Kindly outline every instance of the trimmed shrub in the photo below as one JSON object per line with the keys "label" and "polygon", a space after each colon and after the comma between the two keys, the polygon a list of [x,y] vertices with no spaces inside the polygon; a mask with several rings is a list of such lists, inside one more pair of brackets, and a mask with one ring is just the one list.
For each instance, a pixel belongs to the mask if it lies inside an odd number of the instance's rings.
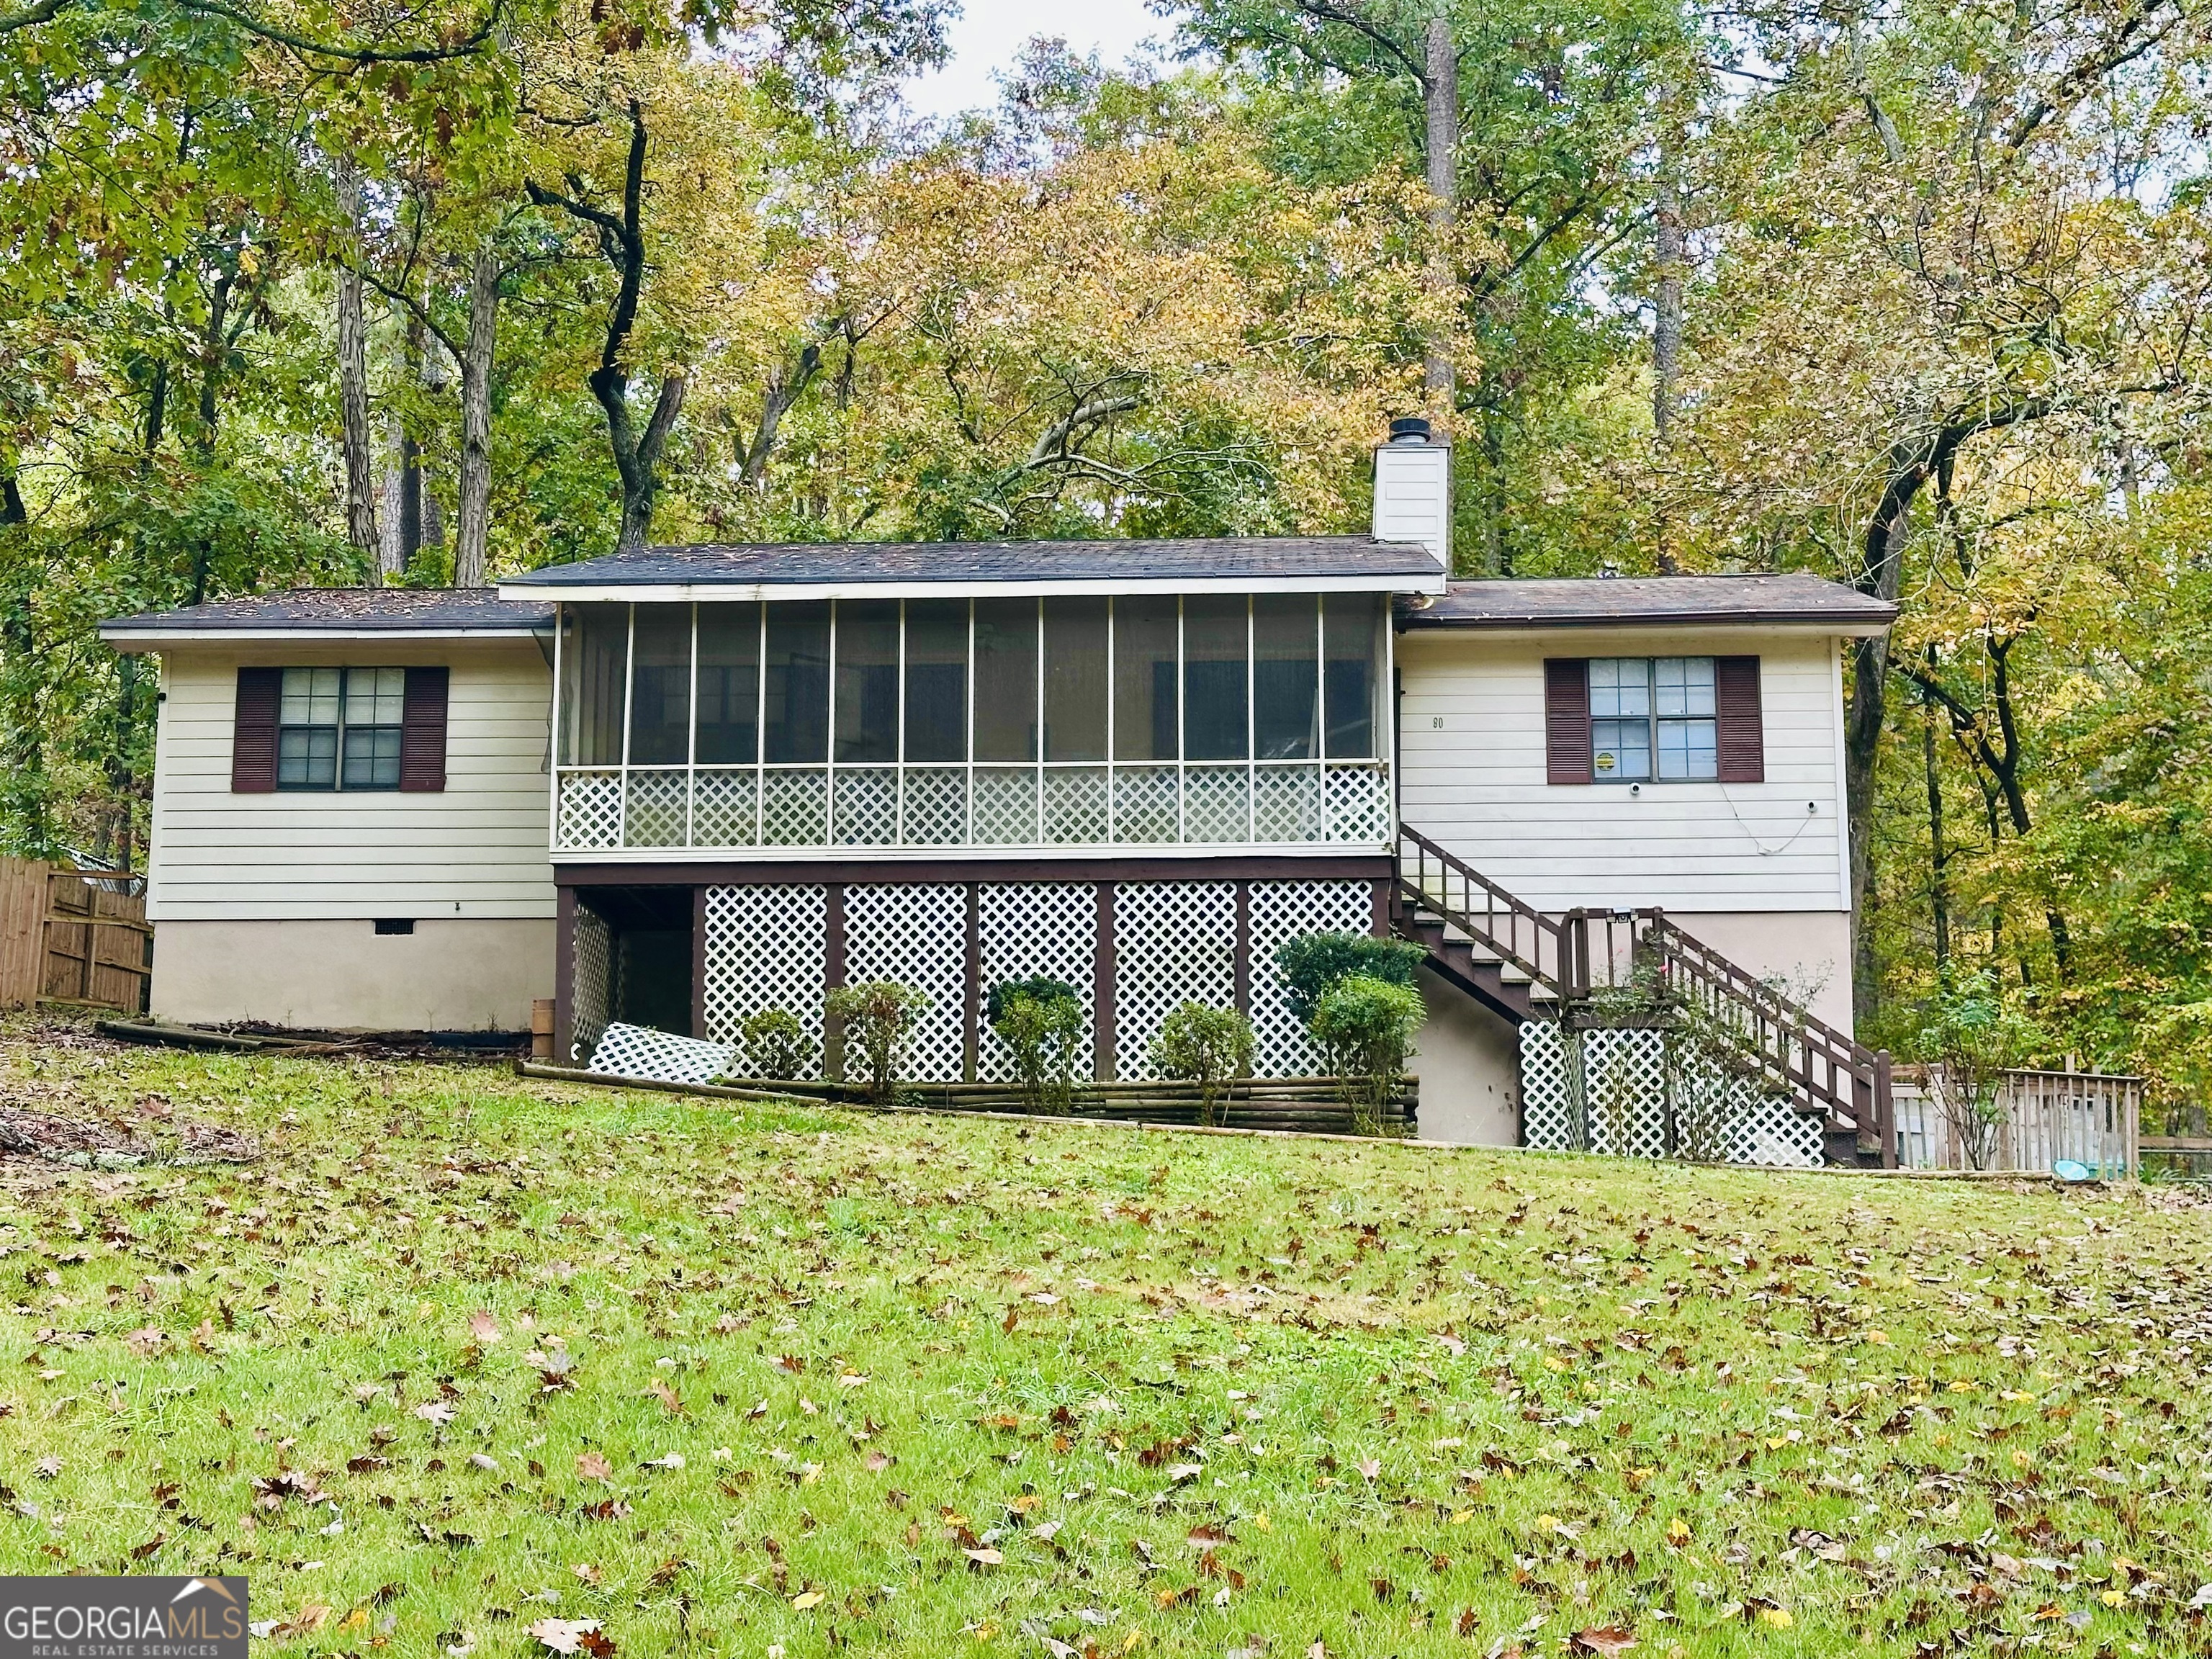
{"label": "trimmed shrub", "polygon": [[1083,1036],[1084,1020],[1080,1002],[1068,987],[1051,980],[1035,980],[994,987],[990,999],[991,1030],[1011,1052],[1019,1085],[1031,1110],[1054,1115],[1066,1115],[1073,1104],[1074,1062]]}
{"label": "trimmed shrub", "polygon": [[870,1097],[880,1107],[894,1103],[908,1037],[920,1017],[931,1005],[931,999],[918,988],[894,981],[872,981],[830,991],[824,1001],[827,1016],[843,1025],[848,1077],[856,1048]]}
{"label": "trimmed shrub", "polygon": [[1167,1017],[1151,1046],[1152,1065],[1163,1076],[1197,1084],[1200,1095],[1200,1121],[1207,1127],[1215,1123],[1217,1102],[1231,1079],[1249,1074],[1255,1047],[1250,1022],[1243,1012],[1186,1000]]}
{"label": "trimmed shrub", "polygon": [[1352,975],[1333,986],[1318,1000],[1308,1028],[1328,1055],[1332,1071],[1346,1079],[1356,1133],[1380,1133],[1382,1112],[1413,1050],[1413,1039],[1425,1018],[1425,1007],[1416,989],[1364,975]]}
{"label": "trimmed shrub", "polygon": [[1426,954],[1420,945],[1408,941],[1334,931],[1320,931],[1296,936],[1278,946],[1274,957],[1278,980],[1284,986],[1291,1012],[1310,1028],[1315,1009],[1331,988],[1356,975],[1406,988],[1414,985],[1414,970]]}
{"label": "trimmed shrub", "polygon": [[795,1015],[783,1009],[771,1007],[755,1013],[740,1024],[739,1036],[747,1078],[773,1080],[791,1080],[812,1073],[818,1058],[819,1046]]}
{"label": "trimmed shrub", "polygon": [[987,992],[984,1012],[986,1023],[995,1030],[1008,1000],[1020,995],[1040,1000],[1064,999],[1080,1006],[1080,994],[1073,986],[1046,975],[1001,981],[992,985]]}

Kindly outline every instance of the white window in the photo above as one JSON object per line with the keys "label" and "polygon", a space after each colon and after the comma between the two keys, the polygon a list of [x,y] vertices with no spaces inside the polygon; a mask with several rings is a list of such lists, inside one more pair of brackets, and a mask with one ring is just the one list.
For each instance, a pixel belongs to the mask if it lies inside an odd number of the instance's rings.
{"label": "white window", "polygon": [[403,668],[294,668],[283,672],[279,711],[276,785],[280,790],[397,790],[399,785],[406,670]]}
{"label": "white window", "polygon": [[1593,776],[1599,781],[1710,781],[1717,777],[1715,664],[1711,657],[1593,659],[1589,663]]}

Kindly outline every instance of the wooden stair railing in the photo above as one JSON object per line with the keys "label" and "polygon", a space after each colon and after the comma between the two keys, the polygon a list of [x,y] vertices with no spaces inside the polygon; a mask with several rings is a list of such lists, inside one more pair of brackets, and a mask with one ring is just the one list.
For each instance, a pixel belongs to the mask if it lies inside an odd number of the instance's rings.
{"label": "wooden stair railing", "polygon": [[[1692,1002],[1708,1020],[1725,1029],[1743,1058],[1845,1131],[1877,1139],[1885,1168],[1896,1166],[1897,1148],[1890,1058],[1830,1025],[1674,923],[1658,908],[1618,911],[1570,910],[1555,920],[1514,896],[1420,832],[1401,823],[1399,836],[1399,909],[1418,935],[1415,912],[1426,911],[1528,979],[1530,989],[1548,994],[1564,1018],[1586,1013],[1599,991],[1629,988],[1642,968],[1663,975],[1670,993]],[[1431,938],[1432,957],[1443,948]]]}
{"label": "wooden stair railing", "polygon": [[1529,906],[1410,826],[1400,825],[1399,888],[1402,898],[1459,929],[1480,948],[1514,968],[1554,998],[1565,998],[1575,942],[1564,925]]}

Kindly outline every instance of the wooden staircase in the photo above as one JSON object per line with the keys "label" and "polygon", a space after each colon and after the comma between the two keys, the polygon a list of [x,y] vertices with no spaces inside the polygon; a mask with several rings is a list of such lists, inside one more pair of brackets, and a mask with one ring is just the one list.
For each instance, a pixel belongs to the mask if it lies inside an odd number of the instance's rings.
{"label": "wooden staircase", "polygon": [[1575,909],[1549,916],[1510,893],[1422,833],[1401,823],[1391,917],[1394,933],[1422,945],[1437,975],[1515,1026],[1534,1018],[1556,1018],[1566,1032],[1654,1021],[1642,1008],[1673,1009],[1725,1036],[1729,1065],[1790,1092],[1798,1110],[1820,1118],[1830,1161],[1896,1166],[1897,1139],[1888,1054],[1867,1048],[1680,927],[1657,908],[1618,910]]}

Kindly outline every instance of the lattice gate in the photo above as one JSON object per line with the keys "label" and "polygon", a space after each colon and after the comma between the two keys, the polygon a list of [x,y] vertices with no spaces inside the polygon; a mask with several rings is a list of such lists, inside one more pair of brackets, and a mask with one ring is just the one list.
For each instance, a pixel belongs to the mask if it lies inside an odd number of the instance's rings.
{"label": "lattice gate", "polygon": [[[1092,884],[1074,883],[981,884],[978,896],[980,985],[985,997],[993,985],[1006,980],[1049,977],[1073,988],[1084,1012],[1084,1033],[1073,1068],[1077,1079],[1093,1075],[1097,923],[1097,889]],[[1012,1054],[989,1030],[982,1011],[979,1010],[978,1075],[991,1081],[1012,1078]]]}
{"label": "lattice gate", "polygon": [[575,909],[573,939],[572,979],[573,1033],[571,1059],[580,1060],[590,1057],[606,1026],[617,1000],[613,979],[617,954],[613,947],[613,932],[609,923],[596,912],[580,903]]}
{"label": "lattice gate", "polygon": [[931,999],[908,1038],[905,1075],[922,1081],[958,1081],[963,1075],[966,945],[966,891],[956,884],[912,884],[851,885],[844,890],[848,984],[891,980],[915,988]]}
{"label": "lattice gate", "polygon": [[1373,884],[1359,880],[1255,881],[1249,890],[1249,1012],[1255,1042],[1255,1073],[1263,1077],[1311,1076],[1319,1073],[1322,1063],[1303,1024],[1293,1013],[1275,971],[1274,952],[1285,941],[1305,932],[1334,931],[1365,934],[1372,930]]}
{"label": "lattice gate", "polygon": [[819,1048],[823,1035],[823,1003],[826,974],[827,894],[823,886],[811,884],[748,884],[708,888],[706,895],[703,995],[706,1035],[710,1041],[735,1044],[744,1019],[769,1007],[781,1008],[796,1016]]}
{"label": "lattice gate", "polygon": [[[1588,1115],[1587,1150],[1603,1154],[1648,1158],[1667,1157],[1670,1084],[1678,1145],[1705,1140],[1718,1148],[1724,1161],[1792,1167],[1815,1167],[1824,1161],[1820,1120],[1755,1087],[1752,1080],[1729,1072],[1711,1061],[1692,1060],[1668,1079],[1666,1045],[1659,1031],[1609,1028],[1584,1032],[1583,1067]],[[1567,1046],[1557,1021],[1526,1020],[1519,1029],[1524,1146],[1536,1150],[1568,1151],[1577,1146]]]}
{"label": "lattice gate", "polygon": [[1224,881],[1122,884],[1115,891],[1115,1053],[1117,1076],[1131,1080],[1152,1078],[1150,1047],[1168,1014],[1187,1000],[1219,1006],[1233,1006],[1236,991],[1237,901],[1235,884]]}

